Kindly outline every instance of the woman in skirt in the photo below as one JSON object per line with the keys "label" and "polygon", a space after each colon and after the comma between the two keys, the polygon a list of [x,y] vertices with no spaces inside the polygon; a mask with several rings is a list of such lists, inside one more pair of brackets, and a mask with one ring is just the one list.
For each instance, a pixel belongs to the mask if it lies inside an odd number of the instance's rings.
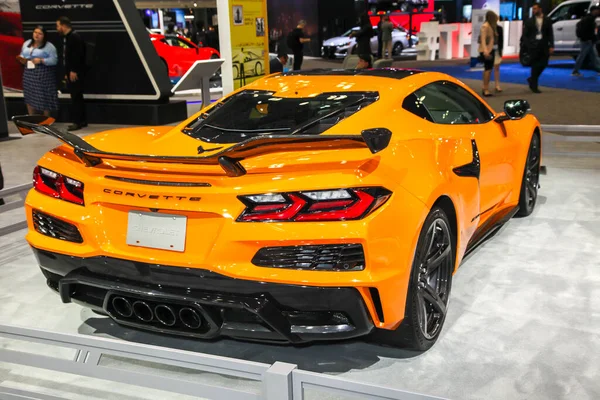
{"label": "woman in skirt", "polygon": [[23,44],[21,53],[17,58],[25,67],[23,78],[23,87],[25,102],[30,115],[42,113],[48,117],[52,111],[58,110],[58,97],[56,83],[56,75],[57,53],[55,46],[46,40],[46,30],[41,26],[37,26],[33,32],[32,39],[28,40]]}

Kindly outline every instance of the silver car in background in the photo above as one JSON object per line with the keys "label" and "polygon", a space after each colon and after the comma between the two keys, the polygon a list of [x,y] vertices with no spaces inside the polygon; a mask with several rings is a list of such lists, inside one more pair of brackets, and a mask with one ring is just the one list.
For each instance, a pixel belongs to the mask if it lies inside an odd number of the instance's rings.
{"label": "silver car in background", "polygon": [[[560,4],[550,12],[548,16],[552,22],[553,26],[554,40],[555,45],[554,49],[554,53],[558,55],[571,55],[575,57],[580,51],[580,42],[576,35],[576,27],[581,18],[588,14],[591,7],[595,5],[600,5],[598,0],[569,0]],[[596,26],[600,25],[600,18],[596,18]],[[598,44],[597,48],[600,48],[600,44]]]}
{"label": "silver car in background", "polygon": [[[356,46],[356,39],[350,36],[351,32],[359,30],[359,27],[355,27],[338,37],[331,38],[324,41],[321,50],[321,56],[328,58],[343,58],[350,54],[352,54]],[[392,52],[394,56],[401,54],[403,50],[409,48],[408,32],[403,27],[396,27],[392,33]],[[378,49],[377,26],[373,26],[374,34],[370,41],[371,51],[373,54],[377,54]],[[412,35],[412,43],[414,47],[418,43],[418,39],[416,35]]]}

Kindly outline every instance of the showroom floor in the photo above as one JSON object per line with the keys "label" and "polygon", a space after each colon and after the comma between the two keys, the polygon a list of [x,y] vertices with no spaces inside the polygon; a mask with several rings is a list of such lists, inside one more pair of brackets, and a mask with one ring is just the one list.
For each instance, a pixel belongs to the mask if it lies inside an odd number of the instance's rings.
{"label": "showroom floor", "polygon": [[[440,340],[430,351],[420,354],[385,348],[359,341],[298,347],[266,345],[226,340],[204,342],[163,336],[127,329],[74,304],[62,304],[57,296],[49,290],[20,231],[0,238],[0,282],[4,283],[0,305],[0,323],[85,335],[106,337],[268,363],[282,361],[297,364],[300,369],[344,376],[350,379],[454,399],[599,399],[600,395],[597,373],[600,368],[600,358],[596,356],[600,347],[600,185],[600,137],[591,136],[570,142],[564,134],[546,134],[544,140],[544,161],[549,173],[542,177],[538,207],[530,218],[511,220],[501,232],[467,259],[454,277],[450,311]],[[185,397],[131,387],[0,363],[0,385],[36,391],[72,399],[181,399]],[[54,139],[35,135],[0,143],[0,156],[8,187],[27,182],[38,157],[57,143]],[[191,374],[186,370],[155,370],[158,374],[240,387],[253,384],[210,374]],[[0,226],[22,218],[22,209],[0,215]],[[134,370],[154,368],[146,363],[127,364],[119,360],[104,360]],[[310,392],[307,399],[322,399],[318,392]],[[109,127],[95,126],[87,129],[84,134]],[[562,114],[562,120],[552,123],[569,123],[568,115]],[[0,346],[16,346],[0,340]]]}

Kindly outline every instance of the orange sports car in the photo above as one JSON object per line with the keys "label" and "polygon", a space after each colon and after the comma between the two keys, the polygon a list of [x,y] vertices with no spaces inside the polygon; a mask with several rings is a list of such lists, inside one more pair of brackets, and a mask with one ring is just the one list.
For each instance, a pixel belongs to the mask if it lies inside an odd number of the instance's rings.
{"label": "orange sports car", "polygon": [[42,156],[33,173],[34,187],[25,201],[29,228],[27,236],[49,286],[66,302],[77,302],[128,326],[196,338],[224,336],[253,340],[295,343],[369,336],[379,343],[425,350],[434,344],[444,324],[453,274],[466,254],[515,215],[528,216],[535,208],[541,165],[541,129],[526,100],[507,101],[504,112],[498,114],[464,84],[441,73],[394,69],[353,70],[319,70],[270,75],[227,96],[177,126],[127,128],[80,137],[54,128],[46,117],[15,117],[15,122],[23,134],[37,132],[54,136],[65,143]]}

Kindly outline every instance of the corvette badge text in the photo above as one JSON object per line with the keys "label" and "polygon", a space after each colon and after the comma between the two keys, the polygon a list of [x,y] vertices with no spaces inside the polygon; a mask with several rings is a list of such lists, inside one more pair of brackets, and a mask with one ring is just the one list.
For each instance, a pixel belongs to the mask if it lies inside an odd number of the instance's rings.
{"label": "corvette badge text", "polygon": [[36,5],[35,8],[37,10],[52,10],[57,9],[61,10],[84,9],[92,9],[94,6],[94,4],[51,4],[49,5]]}
{"label": "corvette badge text", "polygon": [[153,227],[141,225],[135,225],[130,228],[134,231],[150,235],[165,236],[170,236],[174,237],[179,236],[179,231],[174,229],[170,229],[159,227]]}
{"label": "corvette badge text", "polygon": [[153,200],[157,200],[162,199],[166,200],[175,199],[180,201],[184,200],[197,202],[202,199],[199,197],[177,196],[157,195],[139,194],[141,193],[126,192],[118,190],[106,189],[103,190],[104,193],[128,197],[132,197],[140,199],[144,199],[145,198]]}

